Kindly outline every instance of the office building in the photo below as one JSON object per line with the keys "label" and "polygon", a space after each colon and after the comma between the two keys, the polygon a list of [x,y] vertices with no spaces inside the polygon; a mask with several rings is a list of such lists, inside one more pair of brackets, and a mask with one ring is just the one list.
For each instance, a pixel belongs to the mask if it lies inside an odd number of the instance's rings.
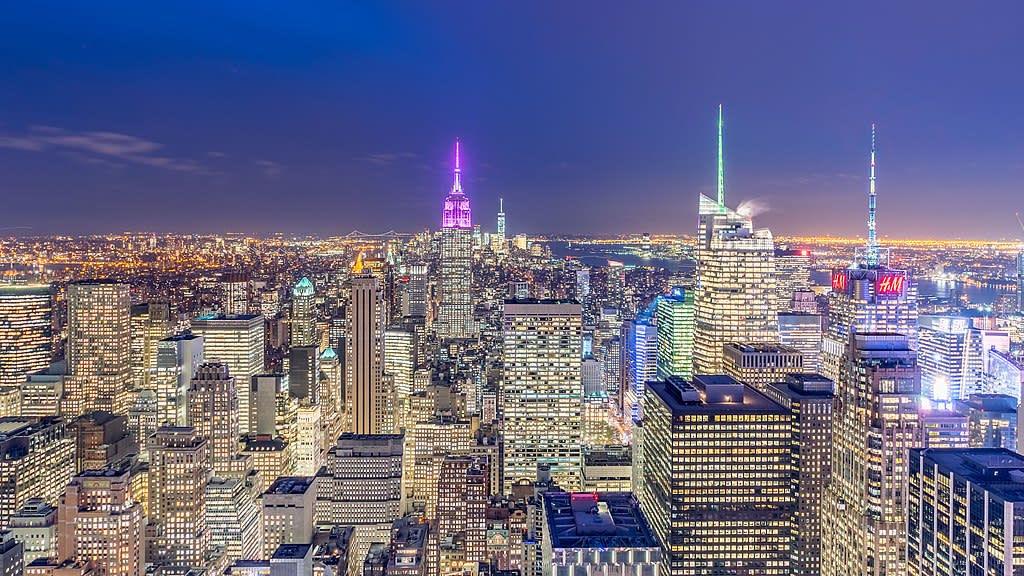
{"label": "office building", "polygon": [[[872,126],[869,176],[867,245],[849,267],[831,271],[831,291],[828,297],[828,316],[827,329],[822,341],[821,372],[841,385],[841,377],[846,368],[852,335],[860,333],[901,334],[906,337],[907,347],[914,352],[918,349],[918,318],[917,287],[909,271],[890,268],[888,264],[888,252],[879,246],[876,228],[876,149],[875,126]],[[886,562],[876,562],[877,566]]]}
{"label": "office building", "polygon": [[264,538],[263,546],[265,555],[270,556],[280,546],[286,544],[312,544],[315,531],[315,518],[318,478],[313,476],[286,476],[275,479],[269,489],[263,494],[262,519]]}
{"label": "office building", "polygon": [[57,531],[57,508],[39,498],[32,498],[10,518],[8,525],[8,532],[16,540],[24,544],[23,553],[25,563],[28,564],[39,558],[53,558],[57,557],[58,536]]}
{"label": "office building", "polygon": [[22,543],[14,538],[9,531],[4,530],[0,530],[0,575],[5,576],[22,576],[25,572],[24,547]]}
{"label": "office building", "polygon": [[1005,448],[1009,450],[1017,450],[1017,429],[1018,407],[1017,402],[1012,396],[996,394],[973,394],[966,399],[954,403],[955,410],[967,417],[969,429],[969,448]]}
{"label": "office building", "polygon": [[543,300],[506,300],[504,307],[504,378],[502,392],[505,447],[503,493],[509,493],[513,484],[523,480],[535,480],[538,464],[550,464],[553,480],[566,490],[578,489],[580,484],[582,429],[582,387],[580,379],[581,306],[573,301]]}
{"label": "office building", "polygon": [[173,326],[170,316],[170,309],[168,303],[159,303],[154,302],[132,305],[131,313],[130,362],[134,389],[152,389],[156,387],[155,376],[159,341],[173,334]]}
{"label": "office building", "polygon": [[919,361],[921,372],[922,395],[933,400],[944,402],[959,400],[962,392],[966,392],[971,376],[968,371],[968,345],[969,319],[965,317],[923,315],[919,316]]}
{"label": "office building", "polygon": [[229,372],[228,365],[220,363],[204,363],[198,369],[193,377],[188,392],[189,423],[197,435],[207,440],[205,451],[208,457],[209,468],[215,476],[224,477],[231,475],[239,454],[239,406],[236,380]]}
{"label": "office building", "polygon": [[316,324],[315,289],[311,280],[307,277],[302,277],[293,287],[291,292],[292,296],[291,334],[290,343],[292,347],[316,346],[318,342]]}
{"label": "office building", "polygon": [[430,523],[426,520],[413,517],[406,517],[395,520],[392,524],[389,542],[389,557],[386,572],[387,576],[426,576],[428,564],[428,543],[430,531]]}
{"label": "office building", "polygon": [[220,290],[221,302],[220,311],[225,314],[234,315],[249,314],[251,308],[255,309],[259,305],[251,305],[252,295],[252,283],[248,275],[243,272],[227,272],[220,275]]}
{"label": "office building", "polygon": [[288,361],[288,382],[289,392],[292,397],[314,403],[320,402],[321,391],[319,358],[320,358],[319,346],[314,345],[310,346],[294,346],[289,348],[287,357]]}
{"label": "office building", "polygon": [[632,492],[632,468],[633,456],[632,447],[627,445],[605,445],[585,448],[583,453],[582,486],[581,491],[586,492]]}
{"label": "office building", "polygon": [[176,570],[205,569],[210,547],[210,534],[207,524],[206,491],[210,473],[207,440],[190,427],[165,427],[160,428],[149,440],[150,465],[149,470],[149,500],[146,533],[146,547],[145,558],[147,563]]}
{"label": "office building", "polygon": [[987,377],[987,384],[981,392],[995,394],[1004,394],[1013,397],[1019,404],[1024,386],[1024,361],[1015,357],[1004,351],[992,349],[987,351],[988,366],[986,371]]}
{"label": "office building", "polygon": [[294,452],[293,443],[281,437],[276,437],[268,435],[243,436],[242,449],[242,456],[251,459],[253,469],[259,472],[265,483],[269,483],[278,477],[290,475],[294,472]]}
{"label": "office building", "polygon": [[793,490],[796,500],[793,522],[791,576],[817,576],[821,570],[821,534],[822,530],[821,499],[830,481],[832,465],[834,383],[825,377],[811,373],[789,374],[784,381],[766,386],[764,391],[767,396],[789,410],[792,428],[791,454]]}
{"label": "office building", "polygon": [[811,255],[810,251],[805,249],[789,249],[783,248],[775,250],[777,309],[780,313],[791,310],[792,306],[794,293],[807,289],[811,286],[810,277]]}
{"label": "office building", "polygon": [[662,548],[662,573],[670,576],[733,573],[776,575],[790,575],[795,501],[792,488],[792,431],[790,411],[753,388],[725,375],[697,375],[689,382],[677,377],[649,384],[644,400],[642,448],[643,456],[641,508]]}
{"label": "office building", "polygon": [[969,424],[967,416],[959,412],[943,408],[923,407],[920,412],[921,442],[921,448],[968,448],[970,441]]}
{"label": "office building", "polygon": [[259,492],[254,482],[255,473],[245,477],[240,476],[231,478],[212,477],[207,485],[206,492],[206,512],[211,546],[223,549],[227,562],[233,562],[239,559],[254,559],[263,558],[263,526],[257,499]]}
{"label": "office building", "polygon": [[657,326],[658,349],[657,364],[657,377],[662,380],[674,374],[685,379],[692,377],[694,325],[695,319],[693,290],[675,286],[669,295],[658,297],[655,319]]}
{"label": "office building", "polygon": [[83,471],[72,479],[61,499],[59,515],[58,560],[92,561],[95,565],[96,574],[104,576],[141,576],[144,571],[142,541],[144,521],[142,507],[133,497],[129,481],[129,470],[108,469]]}
{"label": "office building", "polygon": [[0,492],[0,530],[8,528],[8,520],[32,498],[39,498],[51,505],[55,505],[75,471],[75,441],[65,421],[59,417],[48,417],[40,419],[21,417],[0,417],[0,478],[3,482]]}
{"label": "office building", "polygon": [[[193,333],[203,337],[204,361],[226,364],[231,374],[238,382],[249,382],[252,376],[263,373],[264,369],[265,332],[263,316],[254,314],[240,315],[210,314],[193,319],[191,324]],[[249,386],[238,387],[239,414],[250,415]],[[250,424],[248,417],[240,420],[240,429],[242,433],[248,433]]]}
{"label": "office building", "polygon": [[768,229],[754,229],[751,216],[729,208],[725,204],[724,166],[722,133],[723,127],[722,110],[720,105],[718,124],[718,195],[716,200],[700,195],[697,247],[697,282],[694,299],[695,313],[694,360],[695,372],[705,374],[722,373],[723,347],[728,342],[778,342],[774,238]]}
{"label": "office building", "polygon": [[908,503],[906,533],[907,573],[914,576],[945,576],[975,574],[1013,575],[1020,573],[1024,564],[1024,553],[1019,544],[1024,524],[1024,457],[1012,451],[996,448],[971,449],[911,449],[908,456]]}
{"label": "office building", "polygon": [[414,392],[413,376],[417,363],[417,348],[416,325],[412,322],[400,321],[389,326],[384,332],[384,346],[383,371],[392,376],[396,395],[399,400],[406,398]]}
{"label": "office building", "polygon": [[321,405],[301,403],[296,412],[297,432],[294,447],[295,474],[301,476],[311,476],[317,473],[323,463],[323,436],[321,410]]}
{"label": "office building", "polygon": [[104,412],[93,412],[79,417],[70,423],[69,430],[75,442],[76,472],[81,472],[116,466],[137,455],[139,451],[139,445],[129,430],[128,417]]}
{"label": "office building", "polygon": [[454,180],[451,192],[445,198],[442,216],[441,241],[439,267],[441,299],[436,324],[436,330],[440,338],[466,338],[475,334],[472,294],[472,222],[470,200],[462,190],[459,141],[456,141]]}
{"label": "office building", "polygon": [[391,525],[400,515],[402,508],[402,469],[403,435],[358,435],[346,433],[341,436],[328,452],[326,466],[318,474],[316,522],[318,526],[353,526],[355,530],[352,541],[353,558],[365,558],[371,543],[389,541]]}
{"label": "office building", "polygon": [[803,357],[803,369],[809,373],[817,373],[820,369],[820,360],[822,336],[821,316],[815,313],[797,312],[787,312],[778,314],[779,332],[779,344],[792,347],[800,351]]}
{"label": "office building", "polygon": [[187,392],[194,374],[204,359],[203,337],[190,334],[182,334],[166,338],[157,343],[156,377],[157,409],[157,421],[159,426],[185,426],[188,422]]}
{"label": "office building", "polygon": [[130,360],[131,315],[129,285],[109,280],[87,280],[70,283],[67,288],[68,324],[68,339],[66,352],[67,366],[70,375],[69,384],[65,390],[70,415],[97,410],[125,414],[129,406],[129,388],[132,383]]}
{"label": "office building", "polygon": [[250,434],[272,436],[282,434],[278,427],[278,399],[283,396],[287,399],[286,379],[280,374],[261,374],[253,376],[250,380],[250,395],[251,403],[250,426]]}
{"label": "office building", "polygon": [[1017,311],[1022,314],[1024,314],[1024,249],[1016,257],[1017,301]]}
{"label": "office building", "polygon": [[409,265],[405,275],[408,279],[402,293],[402,316],[426,318],[428,307],[427,282],[427,266],[421,264]]}
{"label": "office building", "polygon": [[916,355],[907,336],[895,334],[854,333],[850,338],[841,377],[838,383],[833,441],[833,469],[831,483],[822,501],[823,542],[822,547],[822,574],[840,576],[853,573],[878,575],[905,573],[907,450],[923,446],[919,406],[920,378]]}
{"label": "office building", "polygon": [[579,574],[657,574],[662,561],[662,551],[641,510],[637,498],[630,492],[600,492],[574,493],[549,491],[543,494],[543,519],[544,525],[543,556],[544,573],[554,576],[571,576]]}
{"label": "office building", "polygon": [[378,279],[363,268],[361,255],[353,269],[347,313],[347,328],[345,340],[345,419],[348,424],[346,429],[358,434],[377,434],[389,432],[383,425],[393,407],[392,396],[386,388],[383,378],[385,310],[383,296]]}
{"label": "office building", "polygon": [[802,353],[797,349],[779,344],[735,343],[729,343],[724,346],[723,368],[725,373],[739,381],[752,385],[764,393],[769,384],[785,381],[788,374],[804,373]]}
{"label": "office building", "polygon": [[[436,541],[450,548],[461,545],[462,559],[466,562],[483,562],[487,560],[487,512],[491,490],[490,459],[485,456],[461,456],[451,455],[443,458],[436,486],[436,512],[432,517],[437,519],[433,525]],[[434,560],[436,565],[440,562],[439,558]]]}
{"label": "office building", "polygon": [[28,374],[18,390],[18,403],[17,410],[8,415],[27,417],[36,417],[55,416],[62,413],[74,413],[77,409],[77,401],[71,406],[73,398],[66,397],[65,390],[69,388],[71,379],[67,372],[66,361],[61,360],[54,363],[44,370]]}
{"label": "office building", "polygon": [[623,325],[626,346],[622,349],[624,374],[623,401],[620,409],[627,423],[637,420],[639,416],[640,406],[647,381],[656,380],[659,349],[659,328],[650,316],[641,313],[635,320],[626,321]]}
{"label": "office building", "polygon": [[0,386],[20,386],[27,375],[46,369],[50,365],[52,353],[53,304],[49,285],[20,285],[0,283]]}

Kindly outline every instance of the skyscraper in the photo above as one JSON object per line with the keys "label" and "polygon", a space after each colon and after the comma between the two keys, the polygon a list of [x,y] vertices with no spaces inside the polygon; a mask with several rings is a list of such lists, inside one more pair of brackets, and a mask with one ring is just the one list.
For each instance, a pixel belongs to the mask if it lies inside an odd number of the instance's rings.
{"label": "skyscraper", "polygon": [[922,395],[931,399],[946,402],[962,399],[961,392],[967,390],[966,384],[969,380],[968,363],[968,339],[969,319],[965,317],[929,315],[922,315],[919,319],[919,342]]}
{"label": "skyscraper", "polygon": [[580,487],[582,458],[582,386],[580,378],[581,306],[573,301],[541,300],[506,300],[504,308],[504,375],[503,390],[505,460],[503,492],[510,493],[512,484],[523,479],[536,480],[538,464],[550,464],[552,477],[563,489],[572,490]]}
{"label": "skyscraper", "polygon": [[173,327],[170,318],[170,309],[168,303],[151,302],[133,305],[131,309],[131,327],[130,360],[133,379],[133,384],[136,389],[155,389],[156,385],[155,378],[158,342],[172,334]]}
{"label": "skyscraper", "polygon": [[316,521],[319,526],[355,526],[351,547],[355,558],[365,558],[371,543],[389,541],[392,522],[400,517],[402,500],[402,469],[403,435],[359,435],[346,433],[342,435],[328,453],[325,467],[318,476]]}
{"label": "skyscraper", "polygon": [[49,285],[24,285],[0,284],[0,386],[19,386],[28,374],[45,369],[50,365],[52,350],[52,301]]}
{"label": "skyscraper", "polygon": [[791,310],[794,292],[807,289],[811,286],[810,277],[810,251],[805,249],[777,249],[775,253],[776,278],[777,310],[781,312]]}
{"label": "skyscraper", "polygon": [[127,413],[129,405],[128,391],[132,381],[130,362],[130,340],[131,330],[129,285],[110,280],[86,280],[69,284],[67,289],[68,323],[67,367],[70,375],[70,389],[66,391],[69,410],[74,414],[97,410],[102,410],[123,414]]}
{"label": "skyscraper", "polygon": [[75,471],[75,442],[65,421],[59,417],[35,418],[7,417],[0,419],[0,478],[4,479],[0,492],[0,530],[6,529],[9,518],[32,498],[40,498],[54,506]]}
{"label": "skyscraper", "polygon": [[252,286],[249,276],[243,272],[229,272],[221,275],[220,281],[221,295],[221,311],[226,314],[246,314],[250,312],[250,307],[254,310],[260,307],[249,304],[252,297]]}
{"label": "skyscraper", "polygon": [[383,380],[383,339],[386,319],[382,292],[377,278],[364,272],[360,255],[353,270],[347,314],[345,345],[345,414],[349,430],[357,434],[378,434],[392,431],[381,429],[389,404]]}
{"label": "skyscraper", "polygon": [[316,346],[318,341],[316,332],[315,288],[309,277],[302,277],[292,289],[291,343],[292,347],[307,346]]}
{"label": "skyscraper", "polygon": [[790,575],[794,503],[791,472],[792,431],[789,411],[753,388],[728,377],[696,375],[691,383],[677,377],[649,384],[643,407],[643,467],[640,498],[641,507],[662,547],[663,573],[669,576],[727,574]]}
{"label": "skyscraper", "polygon": [[820,361],[822,336],[821,315],[816,313],[800,312],[791,312],[779,313],[778,317],[779,327],[779,343],[799,350],[803,356],[803,370],[810,373],[817,373],[820,369]]}
{"label": "skyscraper", "polygon": [[718,124],[718,200],[701,195],[699,203],[699,221],[697,239],[697,283],[694,300],[695,308],[694,361],[695,373],[713,374],[722,372],[722,346],[729,342],[778,342],[774,239],[768,229],[754,230],[751,216],[741,211],[728,208],[725,204],[722,109],[720,105]]}
{"label": "skyscraper", "polygon": [[[240,382],[249,382],[251,377],[264,372],[265,338],[264,316],[255,314],[237,315],[207,314],[192,320],[192,331],[203,338],[205,361],[222,363],[227,365],[232,375]],[[241,433],[249,433],[250,415],[249,386],[243,386],[238,389],[239,413],[245,416],[240,419]]]}
{"label": "skyscraper", "polygon": [[794,348],[779,344],[763,344],[729,343],[724,346],[724,373],[740,381],[753,386],[764,393],[769,384],[785,381],[789,374],[805,373],[801,351]]}
{"label": "skyscraper", "polygon": [[789,374],[784,381],[766,386],[765,395],[790,410],[792,430],[791,458],[795,503],[791,576],[816,576],[820,574],[822,555],[822,528],[821,505],[822,495],[830,483],[832,464],[834,382],[816,374]]}
{"label": "skyscraper", "polygon": [[472,224],[470,200],[462,191],[459,142],[456,141],[454,180],[451,191],[445,199],[442,217],[440,260],[439,265],[441,298],[437,324],[437,332],[440,338],[463,338],[471,336],[474,332],[472,292]]}
{"label": "skyscraper", "polygon": [[908,450],[922,445],[919,409],[920,378],[916,356],[906,336],[897,334],[858,333],[851,335],[836,392],[831,483],[822,500],[822,574],[828,576],[863,574],[878,576],[905,573],[907,457]]}
{"label": "skyscraper", "polygon": [[624,330],[626,337],[626,345],[623,349],[626,385],[623,391],[623,402],[621,409],[627,423],[639,418],[640,406],[647,382],[656,379],[659,348],[659,326],[654,323],[650,315],[642,312],[636,319],[624,322]]}
{"label": "skyscraper", "polygon": [[1017,306],[1018,312],[1024,314],[1024,249],[1016,256],[1017,298]]}
{"label": "skyscraper", "polygon": [[694,327],[694,292],[681,287],[674,287],[669,295],[661,296],[657,302],[656,317],[658,344],[657,377],[661,380],[673,375],[687,379],[691,377],[693,365]]}
{"label": "skyscraper", "polygon": [[1010,575],[1020,573],[1024,560],[1020,545],[1024,523],[1024,457],[1010,450],[994,448],[964,449],[933,449],[912,449],[909,454],[909,485],[907,531],[907,574],[914,576],[948,576],[974,574]]}
{"label": "skyscraper", "polygon": [[188,569],[205,569],[210,541],[210,533],[207,526],[205,493],[209,479],[208,442],[189,427],[161,427],[149,440],[150,463],[149,476],[149,501],[146,531],[146,562],[158,566],[178,569],[183,572]]}
{"label": "skyscraper", "polygon": [[870,160],[868,210],[868,243],[862,254],[847,268],[833,270],[828,305],[828,329],[822,341],[822,374],[839,382],[851,334],[860,332],[903,334],[907,336],[910,349],[917,350],[917,325],[918,321],[917,288],[908,270],[889,269],[887,253],[879,247],[876,234],[875,128],[873,124]]}
{"label": "skyscraper", "polygon": [[240,452],[239,443],[239,408],[236,379],[230,375],[227,365],[219,363],[204,363],[198,369],[192,379],[188,392],[189,423],[197,435],[207,439],[206,451],[209,457],[209,466],[213,474],[223,478],[229,476]]}
{"label": "skyscraper", "polygon": [[427,266],[420,264],[409,266],[407,270],[408,281],[402,294],[402,316],[426,317],[428,307],[427,284]]}
{"label": "skyscraper", "polygon": [[204,359],[203,337],[192,334],[182,334],[160,340],[157,344],[156,377],[157,405],[158,410],[157,425],[184,426],[188,424],[187,391],[195,372]]}
{"label": "skyscraper", "polygon": [[144,520],[141,504],[134,499],[131,491],[129,470],[100,469],[84,471],[72,479],[61,499],[59,516],[58,549],[59,560],[91,561],[96,563],[97,574],[101,576],[140,576],[144,572],[142,541]]}

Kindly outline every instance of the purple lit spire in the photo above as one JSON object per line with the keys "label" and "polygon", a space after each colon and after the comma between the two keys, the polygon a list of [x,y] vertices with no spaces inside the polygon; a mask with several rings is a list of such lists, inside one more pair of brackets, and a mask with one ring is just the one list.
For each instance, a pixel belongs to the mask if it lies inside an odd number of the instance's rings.
{"label": "purple lit spire", "polygon": [[454,182],[450,194],[446,197],[442,214],[442,228],[472,229],[470,201],[463,191],[461,181],[460,146],[460,142],[457,138],[455,152]]}

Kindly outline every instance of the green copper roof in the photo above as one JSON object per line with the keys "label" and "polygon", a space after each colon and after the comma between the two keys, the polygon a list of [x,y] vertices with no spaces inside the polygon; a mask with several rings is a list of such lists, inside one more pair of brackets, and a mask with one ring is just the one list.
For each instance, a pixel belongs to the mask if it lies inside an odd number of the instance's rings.
{"label": "green copper roof", "polygon": [[328,347],[321,353],[320,359],[334,359],[338,358],[336,351],[332,347]]}
{"label": "green copper roof", "polygon": [[313,296],[315,291],[314,286],[309,277],[302,277],[294,287],[293,286],[292,292],[294,296]]}

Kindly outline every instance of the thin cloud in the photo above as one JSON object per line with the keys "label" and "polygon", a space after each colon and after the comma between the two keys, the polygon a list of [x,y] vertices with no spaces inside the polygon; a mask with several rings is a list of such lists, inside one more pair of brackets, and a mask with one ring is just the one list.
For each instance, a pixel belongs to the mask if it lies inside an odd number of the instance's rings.
{"label": "thin cloud", "polygon": [[266,177],[275,177],[281,174],[282,167],[279,163],[268,160],[256,160],[255,163],[263,172]]}
{"label": "thin cloud", "polygon": [[417,154],[410,152],[402,152],[398,153],[379,153],[369,154],[363,157],[362,160],[381,166],[390,166],[402,160],[413,160],[418,158]]}
{"label": "thin cloud", "polygon": [[36,151],[59,150],[83,161],[96,160],[116,161],[182,172],[199,173],[204,171],[203,166],[194,160],[169,156],[161,154],[162,144],[127,134],[105,131],[72,132],[60,128],[47,126],[32,126],[25,135],[0,135],[0,148],[4,148],[25,151]]}

